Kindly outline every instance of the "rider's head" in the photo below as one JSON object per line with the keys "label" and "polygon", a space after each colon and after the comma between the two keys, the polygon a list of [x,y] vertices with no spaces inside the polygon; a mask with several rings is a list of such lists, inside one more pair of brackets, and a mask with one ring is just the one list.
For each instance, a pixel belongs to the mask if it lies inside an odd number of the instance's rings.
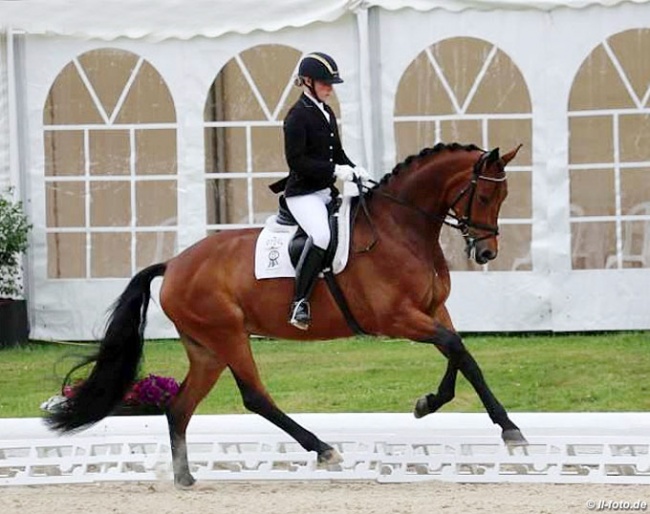
{"label": "rider's head", "polygon": [[298,73],[297,85],[305,86],[316,99],[325,102],[332,92],[332,85],[344,82],[339,75],[338,67],[335,61],[329,55],[319,52],[314,52],[305,56],[300,63]]}

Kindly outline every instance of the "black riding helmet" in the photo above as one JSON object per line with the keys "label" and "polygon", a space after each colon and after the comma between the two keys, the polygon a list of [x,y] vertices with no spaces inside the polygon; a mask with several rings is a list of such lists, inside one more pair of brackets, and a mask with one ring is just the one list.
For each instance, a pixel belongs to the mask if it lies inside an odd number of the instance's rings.
{"label": "black riding helmet", "polygon": [[305,56],[300,63],[298,74],[301,77],[306,77],[331,84],[336,84],[344,82],[339,75],[338,67],[335,61],[329,55],[319,52],[314,52]]}

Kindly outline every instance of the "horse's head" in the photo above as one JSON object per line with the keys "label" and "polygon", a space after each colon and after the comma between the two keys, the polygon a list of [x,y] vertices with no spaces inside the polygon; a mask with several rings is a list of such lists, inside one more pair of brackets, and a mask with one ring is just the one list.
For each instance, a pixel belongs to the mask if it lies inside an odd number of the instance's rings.
{"label": "horse's head", "polygon": [[[466,241],[467,254],[479,264],[484,264],[496,257],[498,252],[498,219],[500,208],[507,195],[505,167],[516,155],[521,146],[500,157],[498,148],[486,152],[474,145],[447,144],[439,143],[432,148],[425,148],[419,154],[411,156],[395,167],[391,173],[384,176],[371,193],[388,199],[396,205],[398,212],[415,213],[418,220],[439,225],[445,223],[460,230]],[[422,234],[423,225],[414,224]],[[449,218],[455,219],[455,223],[450,222]]]}
{"label": "horse's head", "polygon": [[466,241],[466,251],[469,258],[473,258],[480,266],[497,257],[498,251],[498,217],[501,206],[507,195],[507,184],[505,167],[516,155],[521,146],[518,147],[504,155],[500,157],[498,148],[482,153],[472,167],[467,179],[454,194],[450,204],[453,214],[457,221],[457,225]]}

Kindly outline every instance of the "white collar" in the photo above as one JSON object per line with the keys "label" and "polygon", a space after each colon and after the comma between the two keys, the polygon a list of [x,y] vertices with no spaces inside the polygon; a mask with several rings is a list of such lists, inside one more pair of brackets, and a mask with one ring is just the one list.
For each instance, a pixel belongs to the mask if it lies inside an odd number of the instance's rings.
{"label": "white collar", "polygon": [[305,96],[316,105],[323,114],[328,122],[330,121],[330,116],[328,112],[326,111],[324,103],[319,101],[315,98],[313,97],[309,91],[304,91]]}

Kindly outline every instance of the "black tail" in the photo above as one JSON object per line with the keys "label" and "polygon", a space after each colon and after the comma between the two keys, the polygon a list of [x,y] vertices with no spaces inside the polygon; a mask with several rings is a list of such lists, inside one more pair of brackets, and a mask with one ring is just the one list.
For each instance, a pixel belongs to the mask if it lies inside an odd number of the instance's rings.
{"label": "black tail", "polygon": [[125,290],[112,307],[106,330],[98,351],[71,370],[68,376],[76,369],[90,363],[95,363],[89,377],[76,389],[76,393],[46,418],[46,423],[54,430],[65,432],[86,428],[108,416],[122,400],[136,378],[143,351],[144,340],[143,336],[146,323],[146,315],[150,298],[150,284],[155,277],[163,275],[166,269],[165,262],[149,266],[133,277]]}

